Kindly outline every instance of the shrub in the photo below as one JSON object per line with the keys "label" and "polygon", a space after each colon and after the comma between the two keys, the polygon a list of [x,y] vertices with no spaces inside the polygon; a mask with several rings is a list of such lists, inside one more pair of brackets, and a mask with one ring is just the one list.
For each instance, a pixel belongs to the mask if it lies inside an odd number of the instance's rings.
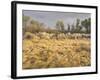
{"label": "shrub", "polygon": [[26,39],[32,39],[33,38],[33,34],[29,32],[26,32],[23,38]]}

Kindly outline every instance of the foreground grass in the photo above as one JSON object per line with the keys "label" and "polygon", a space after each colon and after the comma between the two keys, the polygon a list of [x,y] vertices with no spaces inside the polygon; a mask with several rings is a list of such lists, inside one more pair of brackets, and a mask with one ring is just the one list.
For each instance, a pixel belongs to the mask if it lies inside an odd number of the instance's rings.
{"label": "foreground grass", "polygon": [[22,65],[23,69],[45,68],[49,68],[66,67],[76,67],[85,66],[89,66],[91,65],[90,48],[90,40],[88,39],[63,39],[59,40],[53,39],[24,39],[23,42],[23,52],[22,57],[23,55],[22,62],[23,60]]}

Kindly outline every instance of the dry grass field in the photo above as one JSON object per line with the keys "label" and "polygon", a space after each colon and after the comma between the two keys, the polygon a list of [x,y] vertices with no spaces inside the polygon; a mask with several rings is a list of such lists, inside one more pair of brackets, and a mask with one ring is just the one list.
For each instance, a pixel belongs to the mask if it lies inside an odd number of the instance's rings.
{"label": "dry grass field", "polygon": [[[22,62],[23,60],[22,65],[23,69],[32,69],[47,68],[51,68],[72,67],[73,67],[90,66],[91,64],[91,57],[89,56],[91,56],[90,52],[91,53],[90,47],[91,43],[90,45],[90,39],[85,38],[83,39],[71,39],[67,38],[63,39],[49,39],[41,38],[41,39],[38,37],[34,37],[36,38],[27,38],[23,39],[23,45],[22,58]],[[32,37],[32,34],[31,35]]]}

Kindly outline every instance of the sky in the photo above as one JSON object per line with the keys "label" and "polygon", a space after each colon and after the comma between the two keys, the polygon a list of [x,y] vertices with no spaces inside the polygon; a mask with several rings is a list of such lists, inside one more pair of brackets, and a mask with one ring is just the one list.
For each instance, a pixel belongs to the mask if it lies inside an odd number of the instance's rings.
{"label": "sky", "polygon": [[30,16],[32,19],[40,22],[43,23],[48,27],[54,28],[54,26],[55,26],[57,21],[60,20],[62,20],[64,22],[65,28],[67,28],[67,24],[71,24],[70,25],[77,23],[76,22],[77,17],[78,19],[83,20],[87,18],[90,18],[91,16],[91,14],[89,13],[83,13],[69,12],[61,12],[47,11],[43,11],[29,10],[23,10],[23,15],[26,16]]}

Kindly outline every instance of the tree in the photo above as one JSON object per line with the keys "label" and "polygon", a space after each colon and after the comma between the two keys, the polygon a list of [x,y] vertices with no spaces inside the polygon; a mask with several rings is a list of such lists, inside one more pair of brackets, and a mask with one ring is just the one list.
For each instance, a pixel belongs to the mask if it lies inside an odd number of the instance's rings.
{"label": "tree", "polygon": [[23,15],[22,17],[22,21],[23,31],[23,36],[24,34],[25,33],[27,29],[26,30],[27,26],[26,27],[27,23],[30,19],[30,17],[28,16]]}
{"label": "tree", "polygon": [[31,17],[23,15],[22,20],[23,18],[22,22],[23,20],[23,27],[26,27],[27,22],[31,19],[29,18]]}
{"label": "tree", "polygon": [[35,20],[31,20],[29,28],[30,26],[31,30],[30,31],[34,33],[35,32],[41,32],[45,30],[45,26],[44,23],[41,23]]}
{"label": "tree", "polygon": [[60,31],[64,31],[65,30],[64,27],[64,22],[62,21],[57,21],[56,24],[56,29]]}
{"label": "tree", "polygon": [[91,29],[91,18],[88,18],[87,24],[88,28],[87,32],[90,33]]}
{"label": "tree", "polygon": [[80,20],[81,19],[77,19],[76,22],[76,32],[81,32]]}
{"label": "tree", "polygon": [[86,33],[90,33],[91,27],[90,29],[91,25],[91,19],[89,18],[87,19],[86,19],[82,21],[81,20],[81,25],[86,29]]}
{"label": "tree", "polygon": [[67,29],[68,32],[70,32],[70,26],[71,25],[67,24],[68,28]]}
{"label": "tree", "polygon": [[73,23],[71,26],[72,27],[71,30],[72,33],[75,32],[75,27]]}

